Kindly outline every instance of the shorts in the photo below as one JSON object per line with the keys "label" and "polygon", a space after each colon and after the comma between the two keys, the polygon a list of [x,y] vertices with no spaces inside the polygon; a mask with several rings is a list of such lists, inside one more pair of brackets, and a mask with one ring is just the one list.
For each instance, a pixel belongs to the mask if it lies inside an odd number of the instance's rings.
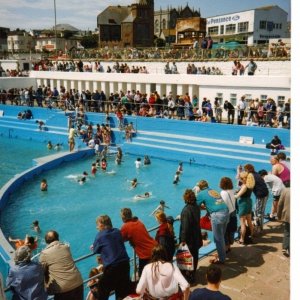
{"label": "shorts", "polygon": [[280,195],[276,196],[273,196],[273,201],[279,201]]}
{"label": "shorts", "polygon": [[70,143],[74,143],[75,142],[74,138],[69,138],[68,142]]}

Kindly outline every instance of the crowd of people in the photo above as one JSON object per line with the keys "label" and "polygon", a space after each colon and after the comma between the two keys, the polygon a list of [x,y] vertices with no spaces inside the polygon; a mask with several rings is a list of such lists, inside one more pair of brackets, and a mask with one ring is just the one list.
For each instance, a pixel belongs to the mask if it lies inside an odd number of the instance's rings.
{"label": "crowd of people", "polygon": [[52,88],[46,85],[38,87],[36,91],[31,88],[12,89],[0,91],[0,102],[3,104],[11,104],[55,108],[59,108],[65,110],[74,110],[84,118],[84,112],[99,112],[106,113],[109,119],[109,113],[115,113],[120,122],[124,121],[124,117],[127,115],[185,120],[191,120],[205,122],[221,123],[226,122],[227,115],[227,124],[233,124],[253,126],[280,128],[290,128],[291,108],[290,98],[284,103],[276,104],[273,98],[268,98],[264,101],[257,99],[248,99],[244,96],[237,100],[236,106],[228,100],[224,101],[217,97],[212,101],[205,97],[201,100],[195,95],[192,96],[187,93],[180,95],[175,95],[171,92],[161,95],[156,91],[152,92],[148,95],[142,91],[134,90],[111,92],[109,96],[102,91],[95,90],[94,92],[87,90],[80,91],[75,89],[66,90],[63,86]]}
{"label": "crowd of people", "polygon": [[[290,256],[290,223],[289,214],[290,192],[290,166],[283,151],[271,154],[269,172],[265,170],[256,171],[253,165],[248,163],[237,168],[236,183],[226,176],[220,178],[219,188],[211,186],[207,180],[202,179],[192,188],[187,188],[183,194],[183,206],[179,217],[180,225],[177,234],[173,226],[174,219],[165,213],[166,206],[164,201],[151,213],[156,219],[158,225],[154,238],[150,234],[142,221],[127,207],[120,209],[120,216],[123,223],[120,229],[114,227],[110,216],[103,214],[97,217],[96,224],[98,232],[90,248],[91,252],[98,255],[96,260],[102,265],[91,269],[88,285],[89,289],[87,300],[108,299],[111,292],[114,291],[117,299],[123,299],[129,295],[136,294],[144,299],[209,299],[214,296],[224,300],[231,299],[219,291],[221,279],[221,269],[215,265],[225,265],[230,255],[231,248],[234,242],[239,246],[245,246],[254,242],[255,236],[264,234],[264,218],[284,221],[284,235],[282,253],[286,256]],[[16,248],[15,257],[15,265],[10,268],[7,285],[15,296],[29,298],[34,295],[40,299],[47,299],[47,295],[54,295],[54,299],[83,299],[84,288],[82,276],[74,262],[69,245],[60,242],[58,232],[51,230],[45,234],[46,247],[39,254],[39,262],[31,261],[32,253],[38,241],[27,235],[24,240],[9,238]],[[203,237],[200,220],[202,211],[209,215],[213,237],[216,247],[216,253],[210,261],[211,265],[206,271],[207,287],[190,292],[190,286],[197,283],[196,272],[198,268],[199,249],[203,246]],[[185,270],[173,263],[176,248],[186,245],[193,260],[191,268]],[[132,280],[128,253],[125,246],[126,241],[132,246],[138,258],[138,267]],[[93,175],[93,167],[106,171],[102,164],[108,149],[104,147],[99,160],[92,164],[91,175],[95,176],[97,171]],[[138,170],[143,165],[152,165],[149,156],[145,155],[144,160],[137,158],[134,164]],[[273,199],[272,209],[269,214],[264,213],[270,189]],[[123,157],[121,148],[116,152],[115,163],[120,165]],[[176,171],[178,177],[184,176],[183,163],[180,162]],[[239,239],[235,241],[233,235],[237,232],[238,218],[241,227]],[[32,225],[34,232],[41,232],[39,223],[36,219]],[[42,180],[40,189],[47,192],[47,180]],[[139,183],[135,177],[130,185]],[[277,147],[274,137],[270,144]],[[88,174],[84,172],[82,177],[86,178]],[[252,198],[256,199],[252,207]]]}

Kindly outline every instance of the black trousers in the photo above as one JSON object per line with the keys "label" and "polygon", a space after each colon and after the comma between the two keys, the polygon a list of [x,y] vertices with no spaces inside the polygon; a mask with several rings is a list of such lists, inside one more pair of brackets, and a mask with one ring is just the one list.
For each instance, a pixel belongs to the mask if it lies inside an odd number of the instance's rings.
{"label": "black trousers", "polygon": [[83,300],[83,285],[80,285],[80,286],[70,291],[63,293],[58,293],[54,295],[54,300]]}
{"label": "black trousers", "polygon": [[123,299],[132,292],[131,287],[132,285],[130,279],[130,268],[129,261],[125,261],[113,266],[109,266],[105,268],[102,276],[99,281],[99,289],[98,300],[108,300],[111,291],[115,291],[115,295],[116,299]]}

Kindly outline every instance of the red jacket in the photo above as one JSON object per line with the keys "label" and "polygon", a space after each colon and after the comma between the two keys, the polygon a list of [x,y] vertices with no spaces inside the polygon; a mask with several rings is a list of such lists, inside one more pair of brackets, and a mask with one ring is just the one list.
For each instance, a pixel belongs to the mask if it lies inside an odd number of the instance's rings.
{"label": "red jacket", "polygon": [[149,234],[144,224],[136,218],[132,218],[134,219],[130,220],[123,224],[121,228],[121,233],[124,241],[129,241],[131,245],[134,249],[136,252],[137,256],[141,259],[150,259],[152,254],[152,250],[157,244],[157,243]]}

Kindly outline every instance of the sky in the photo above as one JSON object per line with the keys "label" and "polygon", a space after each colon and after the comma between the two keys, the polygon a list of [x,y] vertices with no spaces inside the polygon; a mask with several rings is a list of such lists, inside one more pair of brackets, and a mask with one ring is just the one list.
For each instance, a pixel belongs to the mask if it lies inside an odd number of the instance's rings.
{"label": "sky", "polygon": [[[109,5],[128,5],[138,1],[132,0],[42,0],[0,0],[0,27],[7,27],[13,30],[17,28],[26,30],[33,29],[52,29],[55,23],[54,18],[54,1],[56,5],[57,24],[69,24],[81,30],[94,30],[97,26],[97,15]],[[187,1],[173,0],[169,0],[159,1],[155,0],[155,9],[166,9],[169,5],[174,8],[185,7],[187,3],[192,8],[199,9],[203,18],[219,15],[246,10],[269,5],[277,5],[289,13],[288,19],[291,20],[291,0],[191,0]]]}

